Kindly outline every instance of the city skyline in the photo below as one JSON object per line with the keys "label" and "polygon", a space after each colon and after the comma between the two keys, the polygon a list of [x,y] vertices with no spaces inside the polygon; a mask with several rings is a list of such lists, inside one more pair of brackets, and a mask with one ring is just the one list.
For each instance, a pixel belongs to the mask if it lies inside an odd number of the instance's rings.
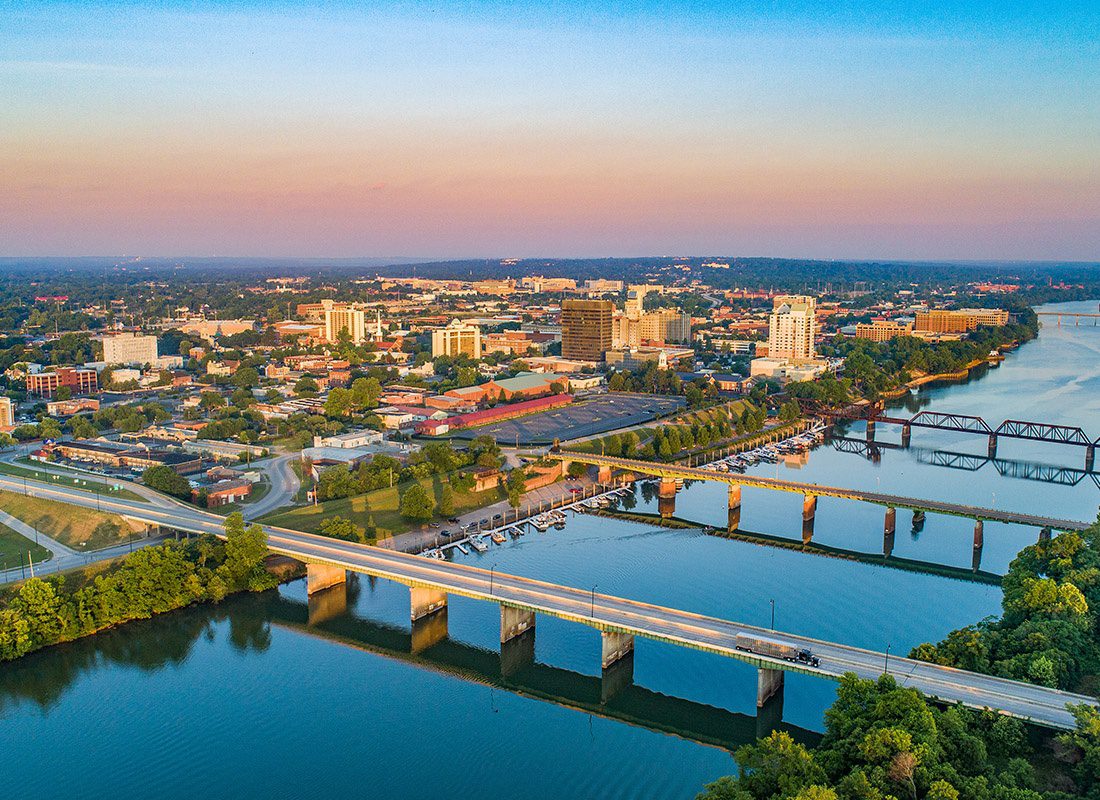
{"label": "city skyline", "polygon": [[367,12],[348,5],[305,11],[290,4],[94,3],[0,4],[8,24],[0,35],[0,84],[9,100],[0,112],[0,168],[7,190],[0,198],[0,252],[6,255],[104,254],[441,258],[715,253],[803,258],[1095,260],[1100,249],[1098,13],[1065,5],[1032,10],[990,4],[938,3],[916,12],[898,4],[826,12],[821,4],[801,3],[779,11],[765,4],[620,4],[609,10],[567,1],[519,11],[498,3],[377,5]]}

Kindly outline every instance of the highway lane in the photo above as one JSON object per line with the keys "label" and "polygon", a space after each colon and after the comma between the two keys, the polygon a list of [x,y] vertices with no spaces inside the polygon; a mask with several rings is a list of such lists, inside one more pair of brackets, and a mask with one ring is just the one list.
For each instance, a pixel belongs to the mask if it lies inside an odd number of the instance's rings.
{"label": "highway lane", "polygon": [[566,451],[548,455],[564,460],[599,466],[607,466],[641,474],[696,480],[707,480],[742,486],[766,488],[812,496],[827,496],[865,501],[889,507],[928,511],[978,520],[1002,522],[1069,531],[1081,531],[1091,526],[1091,522],[1063,519],[1021,512],[1006,511],[976,506],[811,483],[807,483],[747,474],[721,472],[701,468]]}
{"label": "highway lane", "polygon": [[[887,666],[885,653],[793,635],[637,601],[441,561],[265,525],[270,549],[302,560],[327,563],[411,585],[428,586],[453,594],[511,605],[596,627],[678,644],[762,665],[835,679],[849,671],[865,678],[878,678]],[[977,708],[988,708],[1050,727],[1071,728],[1075,722],[1065,703],[1096,703],[1094,698],[893,656],[889,660],[889,671],[902,685],[911,686],[932,697]],[[223,534],[224,519],[197,509],[166,509],[114,498],[101,500],[104,510],[200,533]],[[822,661],[817,668],[767,658],[736,650],[737,633],[764,635],[812,650]],[[35,485],[31,494],[93,508],[97,498],[70,488]],[[0,477],[0,488],[22,489],[22,483]]]}

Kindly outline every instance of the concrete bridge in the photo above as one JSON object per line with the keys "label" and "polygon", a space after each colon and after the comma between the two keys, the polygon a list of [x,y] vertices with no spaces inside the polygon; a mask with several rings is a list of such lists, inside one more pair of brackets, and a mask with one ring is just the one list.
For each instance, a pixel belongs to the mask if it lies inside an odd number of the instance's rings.
{"label": "concrete bridge", "polygon": [[[777,694],[754,716],[656,692],[616,678],[631,669],[625,659],[599,677],[540,663],[534,659],[534,632],[523,635],[495,652],[440,635],[437,620],[448,612],[412,623],[412,630],[360,617],[348,612],[349,596],[361,587],[349,580],[347,592],[342,587],[310,595],[308,606],[277,595],[265,599],[264,608],[272,624],[300,633],[388,658],[603,718],[616,720],[702,744],[731,751],[779,729],[788,732],[798,741],[815,742],[821,737],[815,732],[782,722],[782,693]],[[424,636],[423,627],[436,628],[432,635]]]}
{"label": "concrete bridge", "polygon": [[753,475],[721,472],[676,464],[669,464],[563,450],[548,453],[563,462],[563,470],[568,470],[569,463],[580,463],[599,467],[599,482],[610,483],[614,469],[637,475],[642,474],[659,478],[658,499],[662,516],[671,517],[675,512],[675,499],[679,484],[686,480],[714,481],[728,484],[728,529],[735,530],[739,527],[742,502],[742,487],[766,488],[803,495],[803,516],[802,539],[807,544],[812,541],[818,497],[833,497],[867,502],[886,507],[884,523],[884,550],[891,547],[896,530],[897,508],[914,511],[915,523],[919,524],[928,512],[969,518],[975,520],[973,542],[976,552],[984,546],[984,521],[996,521],[1040,528],[1039,541],[1049,541],[1053,530],[1078,531],[1087,529],[1091,523],[1020,512],[1005,511],[961,504]]}
{"label": "concrete bridge", "polygon": [[[446,636],[446,608],[450,594],[496,603],[499,607],[502,659],[513,640],[531,638],[537,614],[553,616],[599,630],[602,667],[620,687],[632,683],[634,642],[637,636],[741,660],[758,668],[757,704],[761,708],[782,687],[784,673],[790,671],[834,679],[850,672],[871,680],[886,672],[934,699],[981,709],[990,709],[1044,726],[1069,730],[1076,725],[1066,703],[1098,704],[1094,698],[796,635],[585,590],[265,525],[269,549],[307,563],[309,595],[325,592],[326,603],[339,605],[338,598],[350,571],[395,581],[410,587],[410,620],[421,621],[416,649],[426,649]],[[224,537],[224,518],[184,506],[165,508],[113,498],[100,500],[103,510],[179,530]],[[738,650],[738,634],[778,639],[791,647],[810,649],[820,662],[815,666]],[[99,498],[75,489],[38,484],[27,490],[34,496],[94,509]],[[22,482],[0,476],[0,488],[19,492]]]}

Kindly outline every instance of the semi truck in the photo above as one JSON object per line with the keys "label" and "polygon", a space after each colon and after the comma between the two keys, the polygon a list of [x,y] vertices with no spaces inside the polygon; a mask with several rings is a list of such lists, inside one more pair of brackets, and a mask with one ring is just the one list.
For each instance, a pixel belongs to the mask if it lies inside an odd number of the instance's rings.
{"label": "semi truck", "polygon": [[797,663],[815,667],[819,666],[819,658],[812,653],[809,649],[797,647],[788,643],[773,639],[749,634],[737,634],[735,649],[767,657],[782,659],[793,663]]}

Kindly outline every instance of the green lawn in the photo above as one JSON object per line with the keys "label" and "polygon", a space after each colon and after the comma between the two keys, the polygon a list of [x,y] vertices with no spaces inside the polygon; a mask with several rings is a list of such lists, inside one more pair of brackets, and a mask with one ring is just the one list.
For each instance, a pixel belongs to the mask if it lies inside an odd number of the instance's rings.
{"label": "green lawn", "polygon": [[[148,502],[145,498],[125,488],[114,491],[109,487],[118,485],[118,481],[106,476],[98,476],[72,471],[72,476],[47,473],[30,462],[27,466],[23,466],[0,462],[0,473],[17,477],[21,477],[79,489],[91,492],[101,492],[114,498],[144,502]],[[65,467],[51,464],[51,468],[65,470]]]}
{"label": "green lawn", "polygon": [[78,549],[93,550],[124,542],[132,532],[144,531],[144,525],[128,522],[118,515],[7,491],[0,491],[0,508],[29,525],[36,526],[38,530],[68,546]]}
{"label": "green lawn", "polygon": [[28,551],[32,560],[37,564],[51,557],[52,553],[45,547],[35,544],[33,540],[27,538],[4,525],[0,524],[0,570],[18,566],[27,562]]}
{"label": "green lawn", "polygon": [[[409,481],[391,488],[384,488],[361,495],[272,513],[261,518],[266,523],[306,532],[318,533],[321,521],[326,517],[341,516],[364,528],[372,516],[381,538],[409,530],[417,526],[403,519],[398,512],[400,493],[413,484]],[[478,493],[454,493],[456,515],[489,505],[504,498],[503,491],[496,488]],[[445,476],[434,476],[420,479],[420,483],[435,497],[437,508],[443,487],[449,483]]]}

